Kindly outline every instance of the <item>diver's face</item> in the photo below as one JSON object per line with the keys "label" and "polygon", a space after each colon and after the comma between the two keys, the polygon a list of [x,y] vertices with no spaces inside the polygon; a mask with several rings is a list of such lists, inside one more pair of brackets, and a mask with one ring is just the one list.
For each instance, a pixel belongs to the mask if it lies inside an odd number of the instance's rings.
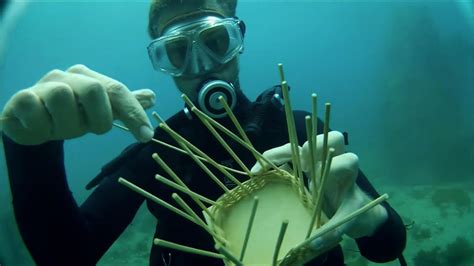
{"label": "diver's face", "polygon": [[[179,91],[187,95],[192,101],[196,101],[200,87],[205,81],[213,79],[214,80],[219,79],[233,84],[238,87],[239,59],[239,54],[238,54],[226,63],[218,65],[218,66],[202,74],[189,76],[189,75],[174,76],[173,79]],[[160,29],[160,34],[166,33],[168,29],[172,28],[176,25],[179,25],[185,23],[190,23],[194,21],[213,14],[205,11],[201,12],[197,12],[191,7],[181,6],[173,11],[172,14],[168,13],[169,19],[164,23],[164,27]]]}
{"label": "diver's face", "polygon": [[222,80],[233,84],[238,87],[238,81],[237,83],[238,75],[238,55],[233,58],[233,59],[217,68],[205,74],[198,76],[188,78],[184,76],[180,77],[173,77],[175,83],[177,87],[180,92],[186,94],[192,101],[196,101],[198,92],[201,86],[205,81],[210,80]]}

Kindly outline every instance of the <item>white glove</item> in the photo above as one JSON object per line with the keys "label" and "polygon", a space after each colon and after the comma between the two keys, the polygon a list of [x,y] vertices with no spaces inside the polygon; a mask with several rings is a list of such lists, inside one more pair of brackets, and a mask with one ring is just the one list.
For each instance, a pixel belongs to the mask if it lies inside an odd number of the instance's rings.
{"label": "white glove", "polygon": [[83,65],[74,65],[66,71],[54,70],[48,73],[32,87],[17,92],[6,104],[2,113],[2,124],[4,133],[18,143],[25,145],[37,145],[52,140],[59,140],[75,138],[90,132],[98,134],[102,134],[110,130],[114,119],[121,120],[131,131],[137,140],[144,142],[149,141],[153,137],[154,131],[144,110],[154,105],[155,101],[155,95],[153,91],[145,89],[132,92],[123,84],[111,78],[94,71]]}
{"label": "white glove", "polygon": [[[327,227],[373,200],[368,196],[359,188],[355,182],[359,171],[358,158],[354,153],[345,153],[344,136],[339,132],[333,131],[328,133],[328,148],[335,148],[334,155],[327,179],[324,194],[324,211],[331,219],[322,227]],[[372,235],[375,231],[387,218],[387,213],[384,207],[378,205],[360,216],[340,226],[319,238],[313,241],[313,248],[318,249],[345,234],[353,238]],[[279,166],[291,161],[291,144],[287,144],[265,151],[263,154],[268,160]],[[307,141],[302,148],[299,146],[301,164],[303,171],[308,172],[310,169],[310,162],[311,158],[308,143]],[[317,144],[316,159],[317,171],[321,171],[321,159],[322,151],[323,135],[317,135]],[[262,167],[258,162],[252,167],[251,172],[255,174],[262,173],[267,166]]]}

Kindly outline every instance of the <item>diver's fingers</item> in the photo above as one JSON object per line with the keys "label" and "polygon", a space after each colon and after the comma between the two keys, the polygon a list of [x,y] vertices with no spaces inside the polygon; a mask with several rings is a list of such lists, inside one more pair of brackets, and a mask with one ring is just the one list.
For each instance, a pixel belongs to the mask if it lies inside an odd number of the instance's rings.
{"label": "diver's fingers", "polygon": [[116,84],[109,87],[108,91],[110,100],[114,110],[115,117],[123,122],[130,130],[137,139],[142,142],[147,142],[151,140],[154,134],[154,131],[146,114],[143,108],[138,101],[124,85],[120,84]]}
{"label": "diver's fingers", "polygon": [[53,81],[48,81],[46,82],[39,83],[31,88],[31,91],[35,93],[41,100],[51,119],[51,139],[54,140],[73,138],[85,134],[88,126],[85,123],[85,118],[80,115],[78,104],[76,101],[78,97],[69,84],[63,82]]}
{"label": "diver's fingers", "polygon": [[[358,238],[373,235],[376,230],[388,219],[388,213],[384,206],[379,204],[361,214],[345,227],[343,232],[349,236],[353,238]],[[346,194],[346,196],[340,206],[344,209],[348,209],[348,211],[343,210],[342,212],[349,212],[351,213],[363,207],[367,204],[374,200],[374,199],[368,196],[360,187],[355,184],[355,185],[351,187]]]}
{"label": "diver's fingers", "polygon": [[7,103],[4,108],[2,115],[6,118],[3,122],[3,132],[17,143],[24,145],[37,145],[46,142],[51,137],[52,122],[51,118],[41,100],[31,89],[25,89],[15,93]]}
{"label": "diver's fingers", "polygon": [[349,215],[361,207],[360,201],[356,199],[353,201],[351,201],[352,197],[350,193],[346,193],[345,199],[341,205],[337,210],[334,215],[326,213],[328,215],[332,215],[332,217],[322,226],[312,233],[314,234],[319,231],[328,229],[334,227],[334,228],[326,233],[315,239],[310,243],[310,247],[315,251],[319,251],[332,245],[339,242],[344,234],[350,231],[354,226],[354,219],[350,220],[347,222],[336,226],[341,220]]}
{"label": "diver's fingers", "polygon": [[2,119],[2,126],[6,134],[20,144],[36,145],[51,140],[67,139],[83,135],[88,132],[100,134],[110,130],[114,117],[123,121],[126,125],[139,140],[144,141],[150,140],[154,133],[148,118],[143,109],[151,107],[155,100],[155,94],[150,90],[139,90],[132,94],[123,84],[108,77],[93,71],[82,65],[76,65],[66,71],[52,70],[42,77],[33,87],[19,92],[5,105],[5,109],[2,115],[8,119]]}
{"label": "diver's fingers", "polygon": [[[102,134],[110,130],[113,120],[112,108],[104,84],[95,78],[80,74],[58,70],[53,70],[43,77],[38,84],[38,94],[43,98],[52,105],[54,102],[49,100],[59,93],[65,94],[69,92],[61,87],[53,89],[44,89],[46,86],[39,86],[47,82],[62,82],[67,84],[72,90],[73,102],[66,102],[70,105],[69,110],[73,113],[66,113],[71,120],[68,124],[57,124],[57,128],[66,130],[65,132],[57,131],[58,135],[62,139],[71,138],[71,133],[75,136],[79,136],[89,132],[98,134]],[[75,132],[69,132],[68,126],[75,127]],[[60,108],[57,107],[58,112],[53,115],[64,116],[65,114],[59,114]],[[55,105],[61,105],[60,99]]]}
{"label": "diver's fingers", "polygon": [[[334,148],[334,156],[336,156],[344,153],[345,151],[344,138],[343,134],[337,131],[332,131],[328,133],[328,148]],[[311,158],[309,146],[309,142],[307,140],[303,146],[301,152],[301,157],[302,167],[303,171],[309,171],[310,169]],[[315,163],[322,160],[322,156],[323,146],[324,134],[317,135],[317,148],[315,153],[316,157],[315,159]]]}
{"label": "diver's fingers", "polygon": [[[316,238],[312,241],[310,242],[309,247],[317,254],[323,250],[324,250],[329,247],[334,246],[339,242],[342,240],[343,230],[342,226],[329,231],[321,236]],[[319,230],[324,228],[327,225],[325,223]]]}
{"label": "diver's fingers", "polygon": [[[321,250],[337,243],[341,240],[342,235],[346,234],[353,239],[372,235],[388,218],[388,214],[385,208],[380,204],[354,217],[353,216],[354,212],[355,212],[363,207],[373,199],[368,196],[355,184],[353,184],[346,193],[343,200],[335,213],[328,222],[314,232],[313,235],[319,231],[334,228],[325,234],[313,240],[310,244],[310,246],[316,253]],[[352,218],[341,224],[341,221],[352,216]]]}
{"label": "diver's fingers", "polygon": [[81,112],[89,131],[99,135],[109,131],[111,129],[113,121],[113,110],[108,96],[105,89],[100,82],[88,77],[84,76],[81,80],[83,83],[80,90],[76,90],[77,103],[79,111]]}
{"label": "diver's fingers", "polygon": [[357,155],[353,153],[345,153],[340,155],[333,157],[330,169],[328,175],[328,181],[334,182],[339,184],[348,182],[352,184],[354,183],[358,174],[359,168],[359,160]]}
{"label": "diver's fingers", "polygon": [[[292,160],[292,155],[291,146],[288,142],[287,144],[268,150],[263,153],[263,156],[268,159],[272,162],[277,165],[281,165]],[[333,131],[328,133],[328,148],[335,148],[334,156],[336,156],[344,153],[345,148],[344,145],[344,138],[341,132]],[[311,163],[311,158],[310,154],[308,140],[303,146],[303,148],[299,148],[300,154],[301,154],[300,158],[303,171],[309,171]],[[322,151],[323,135],[317,135],[318,141],[319,144],[316,151],[316,162],[321,160],[322,155]],[[251,172],[255,174],[260,173],[268,166],[264,163],[263,167],[258,161],[252,168]]]}
{"label": "diver's fingers", "polygon": [[[292,144],[288,143],[281,146],[270,149],[264,152],[262,155],[271,162],[278,166],[282,165],[285,163],[290,161],[292,157],[291,145]],[[258,162],[256,162],[254,166],[250,169],[253,174],[259,174],[263,172],[268,167],[267,163],[263,162],[264,165],[262,165]]]}
{"label": "diver's fingers", "polygon": [[132,91],[132,93],[144,109],[148,109],[154,106],[155,105],[156,97],[155,93],[152,90],[148,89],[138,89],[140,90],[136,90]]}
{"label": "diver's fingers", "polygon": [[347,192],[355,183],[358,174],[359,168],[359,161],[357,156],[353,153],[347,153],[334,157],[333,157],[330,169],[327,177],[324,194],[326,195],[328,205],[331,209],[331,214],[339,207]]}
{"label": "diver's fingers", "polygon": [[[355,217],[350,220],[339,227],[339,230],[343,233],[353,238],[358,238],[372,235],[379,227],[382,224],[387,220],[388,214],[385,208],[379,204]],[[339,221],[350,215],[364,206],[373,200],[366,194],[355,184],[349,188],[336,212],[328,223]]]}
{"label": "diver's fingers", "polygon": [[125,85],[113,79],[92,70],[83,65],[76,65],[67,70],[67,72],[85,75],[86,76],[97,79],[104,87],[108,95],[113,112],[115,118],[120,120],[129,128],[132,133],[139,141],[146,142],[153,138],[154,132],[150,122],[143,108],[135,97]]}

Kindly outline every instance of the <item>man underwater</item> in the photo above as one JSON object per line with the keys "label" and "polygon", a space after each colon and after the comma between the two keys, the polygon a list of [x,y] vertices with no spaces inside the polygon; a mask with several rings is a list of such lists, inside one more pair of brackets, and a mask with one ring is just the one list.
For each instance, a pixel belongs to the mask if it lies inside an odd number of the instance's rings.
{"label": "man underwater", "polygon": [[[155,174],[167,176],[151,157],[153,153],[159,154],[184,181],[190,189],[211,199],[217,198],[223,193],[189,157],[150,142],[151,137],[170,143],[174,142],[161,128],[153,129],[143,109],[154,105],[155,95],[151,90],[129,91],[124,84],[81,65],[75,65],[65,71],[55,70],[48,73],[30,88],[17,92],[5,105],[3,116],[9,118],[3,122],[5,150],[16,218],[23,238],[37,265],[95,265],[130,223],[145,199],[116,182],[121,176],[170,203],[173,190],[155,181]],[[288,161],[287,141],[288,137],[284,113],[270,98],[279,90],[278,85],[264,92],[252,103],[239,86],[239,55],[243,50],[245,24],[235,16],[236,1],[212,0],[153,0],[150,8],[148,30],[152,40],[147,50],[154,68],[172,76],[179,91],[185,94],[200,108],[230,128],[231,122],[215,104],[215,95],[224,95],[256,148],[271,160],[281,164]],[[94,180],[95,190],[81,206],[77,205],[69,189],[64,165],[63,144],[65,140],[82,136],[87,133],[103,134],[110,130],[114,120],[121,120],[140,142],[129,146],[122,154],[105,166]],[[356,239],[362,255],[372,261],[383,262],[397,259],[405,247],[406,233],[400,217],[387,203],[384,203],[315,242],[315,248],[344,234]],[[335,182],[325,194],[328,201],[326,213],[335,214],[343,204],[349,211],[357,209],[379,195],[359,169],[357,155],[345,153],[342,133],[330,132],[329,145],[337,150],[329,176],[331,180],[345,179],[354,181],[345,191],[339,191]],[[205,231],[186,220],[147,200],[149,210],[158,220],[154,237],[205,250],[213,250],[214,242]],[[195,117],[185,112],[179,112],[166,121],[168,125],[211,157],[234,168],[239,167]],[[223,265],[222,260],[185,253],[152,245],[149,265],[168,265],[171,256],[171,265]],[[306,265],[344,265],[343,250],[337,246]],[[245,164],[256,173],[262,168],[249,153],[232,141],[231,146]],[[304,140],[304,117],[308,112],[294,111],[299,139]]]}

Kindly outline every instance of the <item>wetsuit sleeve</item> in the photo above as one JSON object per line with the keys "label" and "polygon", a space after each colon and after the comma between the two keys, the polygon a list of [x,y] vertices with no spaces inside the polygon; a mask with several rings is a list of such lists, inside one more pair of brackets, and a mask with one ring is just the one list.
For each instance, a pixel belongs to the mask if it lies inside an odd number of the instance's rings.
{"label": "wetsuit sleeve", "polygon": [[[17,144],[7,137],[3,136],[5,153],[13,201],[14,212],[21,235],[33,258],[38,265],[95,265],[99,259],[123,231],[133,218],[142,202],[143,198],[121,186],[112,178],[104,179],[99,186],[80,208],[74,199],[67,182],[64,164],[63,141],[54,141],[36,146],[25,146]],[[123,167],[114,175],[133,176],[128,167]]]}

